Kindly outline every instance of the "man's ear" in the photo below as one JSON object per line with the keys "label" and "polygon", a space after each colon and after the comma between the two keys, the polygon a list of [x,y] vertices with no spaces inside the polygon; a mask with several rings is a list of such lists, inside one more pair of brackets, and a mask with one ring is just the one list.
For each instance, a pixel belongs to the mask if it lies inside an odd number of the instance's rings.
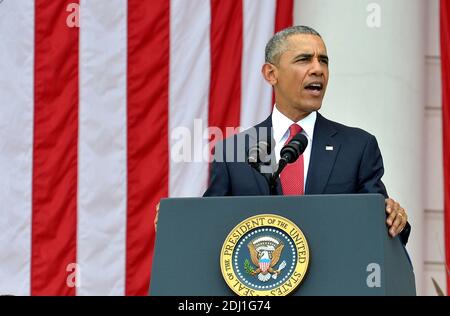
{"label": "man's ear", "polygon": [[262,73],[264,78],[270,85],[274,86],[277,82],[278,75],[278,71],[275,65],[269,63],[265,63],[262,67]]}

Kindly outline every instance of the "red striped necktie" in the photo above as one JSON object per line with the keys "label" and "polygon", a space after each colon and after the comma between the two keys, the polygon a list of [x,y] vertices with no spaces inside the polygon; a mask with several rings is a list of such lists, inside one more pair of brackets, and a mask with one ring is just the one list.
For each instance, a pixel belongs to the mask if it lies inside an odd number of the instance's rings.
{"label": "red striped necktie", "polygon": [[[304,164],[303,153],[295,162],[287,165],[282,172],[280,176],[282,185],[283,195],[304,195]],[[297,134],[303,130],[298,124],[292,124],[289,128],[289,132],[290,134],[287,141],[286,140],[285,145]]]}

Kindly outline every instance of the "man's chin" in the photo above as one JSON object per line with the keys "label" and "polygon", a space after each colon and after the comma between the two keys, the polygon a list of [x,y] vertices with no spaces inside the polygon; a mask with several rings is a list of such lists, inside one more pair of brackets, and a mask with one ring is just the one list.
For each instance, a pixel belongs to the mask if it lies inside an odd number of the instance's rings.
{"label": "man's chin", "polygon": [[312,113],[312,112],[320,110],[322,104],[320,103],[318,104],[310,104],[305,106],[299,107],[297,108],[300,110],[306,113]]}

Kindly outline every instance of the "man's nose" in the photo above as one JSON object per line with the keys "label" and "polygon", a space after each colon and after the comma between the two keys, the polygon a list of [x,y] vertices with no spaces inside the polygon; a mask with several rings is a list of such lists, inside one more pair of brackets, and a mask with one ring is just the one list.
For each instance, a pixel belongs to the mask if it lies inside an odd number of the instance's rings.
{"label": "man's nose", "polygon": [[324,72],[324,68],[323,70],[324,65],[320,62],[318,58],[313,58],[311,65],[310,72],[309,72],[311,76],[322,76]]}

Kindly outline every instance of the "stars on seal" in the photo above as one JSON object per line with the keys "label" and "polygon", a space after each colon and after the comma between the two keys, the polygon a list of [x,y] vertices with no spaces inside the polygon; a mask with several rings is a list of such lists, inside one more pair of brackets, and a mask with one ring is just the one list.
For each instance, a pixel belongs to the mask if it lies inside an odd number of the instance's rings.
{"label": "stars on seal", "polygon": [[[234,268],[237,274],[244,284],[256,289],[260,289],[269,290],[274,288],[285,282],[289,278],[293,271],[296,261],[296,254],[294,245],[290,237],[280,230],[273,228],[259,228],[249,233],[239,241],[234,254]],[[245,245],[251,240],[258,241],[258,250],[260,250],[260,258],[272,257],[270,268],[267,269],[265,280],[263,281],[259,278],[255,278],[253,281],[249,280],[249,274],[245,271],[241,271],[242,263],[238,261],[243,248],[245,252]],[[284,273],[283,277],[278,279],[278,281],[271,284],[263,285],[256,283],[255,281],[268,282],[271,278],[275,281],[280,273],[274,266],[279,262],[281,252],[284,247],[286,243],[292,257],[289,263],[289,268]],[[252,262],[257,268],[259,265],[259,258],[255,247],[253,247],[256,252],[256,258],[254,252],[253,254]],[[276,244],[283,243],[283,248],[279,248],[279,253],[273,254]],[[261,268],[254,270],[252,276],[261,274]],[[284,262],[283,269],[287,266],[287,262]],[[272,237],[273,235],[278,236],[278,238]]]}

